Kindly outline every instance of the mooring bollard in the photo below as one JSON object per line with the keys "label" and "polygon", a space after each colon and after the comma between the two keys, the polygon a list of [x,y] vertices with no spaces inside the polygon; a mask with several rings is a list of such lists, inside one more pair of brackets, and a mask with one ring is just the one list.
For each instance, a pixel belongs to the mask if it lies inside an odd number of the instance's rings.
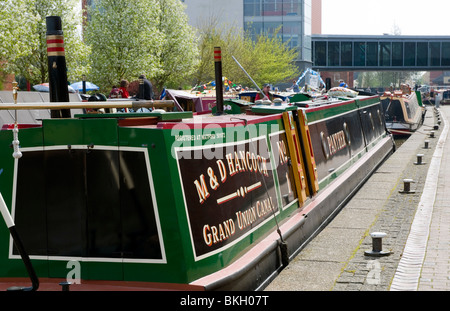
{"label": "mooring bollard", "polygon": [[62,282],[58,284],[61,286],[62,286],[62,291],[70,291],[69,288],[72,283],[70,282]]}
{"label": "mooring bollard", "polygon": [[438,130],[439,129],[439,125],[434,125],[434,130]]}
{"label": "mooring bollard", "polygon": [[370,234],[372,238],[372,250],[368,251],[365,251],[365,255],[370,256],[385,256],[390,255],[390,251],[383,251],[382,248],[382,238],[383,238],[388,234],[381,232],[374,232]]}
{"label": "mooring bollard", "polygon": [[436,136],[434,134],[436,133],[433,131],[431,131],[430,134],[430,138],[434,138]]}
{"label": "mooring bollard", "polygon": [[411,179],[403,179],[404,185],[404,186],[403,190],[399,191],[399,193],[415,193],[415,191],[411,190],[411,183],[414,181]]}
{"label": "mooring bollard", "polygon": [[425,155],[421,154],[417,154],[417,162],[414,162],[415,165],[419,165],[426,164],[422,161],[422,157]]}
{"label": "mooring bollard", "polygon": [[428,149],[429,147],[429,141],[427,140],[425,140],[424,145],[424,149]]}

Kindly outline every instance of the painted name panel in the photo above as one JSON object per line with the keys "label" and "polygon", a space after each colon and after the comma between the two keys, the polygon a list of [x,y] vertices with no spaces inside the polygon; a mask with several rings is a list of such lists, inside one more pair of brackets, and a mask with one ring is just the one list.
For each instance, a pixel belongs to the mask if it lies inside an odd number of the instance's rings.
{"label": "painted name panel", "polygon": [[[195,258],[199,260],[235,243],[253,231],[259,226],[279,213],[281,206],[295,200],[289,185],[289,169],[286,155],[285,142],[279,135],[286,135],[282,133],[274,136],[270,139],[274,153],[272,159],[266,136],[240,142],[190,147],[175,148],[186,208]],[[274,174],[281,176],[283,196],[279,194]],[[281,196],[285,197],[283,203],[279,200]]]}

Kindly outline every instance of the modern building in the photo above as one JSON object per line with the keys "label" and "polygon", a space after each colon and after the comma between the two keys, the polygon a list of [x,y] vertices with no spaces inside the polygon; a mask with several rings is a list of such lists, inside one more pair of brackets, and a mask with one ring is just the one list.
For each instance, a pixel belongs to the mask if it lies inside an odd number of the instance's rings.
{"label": "modern building", "polygon": [[319,34],[321,31],[321,0],[230,0],[226,1],[218,0],[180,0],[186,4],[186,12],[189,18],[189,23],[195,27],[199,27],[213,20],[218,23],[221,27],[234,26],[249,32],[253,38],[261,34],[272,35],[278,31],[284,42],[288,42],[292,48],[296,48],[299,52],[298,65],[300,69],[310,68],[312,64],[312,49],[311,36],[314,27],[314,33]]}

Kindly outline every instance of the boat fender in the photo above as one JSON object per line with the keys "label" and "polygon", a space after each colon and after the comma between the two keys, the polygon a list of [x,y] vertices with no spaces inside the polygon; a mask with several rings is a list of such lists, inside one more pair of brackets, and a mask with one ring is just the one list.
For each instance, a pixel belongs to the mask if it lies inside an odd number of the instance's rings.
{"label": "boat fender", "polygon": [[280,250],[281,260],[282,265],[284,268],[289,265],[289,261],[288,248],[287,242],[285,242],[282,236],[281,231],[278,226],[277,231],[277,232],[280,237],[279,246]]}
{"label": "boat fender", "polygon": [[152,111],[152,112],[159,113],[165,113],[166,111],[162,109],[155,109],[153,110]]}
{"label": "boat fender", "polygon": [[286,242],[285,241],[281,241],[279,245],[281,254],[281,262],[283,267],[287,267],[289,264],[288,246]]}
{"label": "boat fender", "polygon": [[277,106],[281,106],[282,102],[282,99],[280,98],[275,98],[273,101],[274,105]]}

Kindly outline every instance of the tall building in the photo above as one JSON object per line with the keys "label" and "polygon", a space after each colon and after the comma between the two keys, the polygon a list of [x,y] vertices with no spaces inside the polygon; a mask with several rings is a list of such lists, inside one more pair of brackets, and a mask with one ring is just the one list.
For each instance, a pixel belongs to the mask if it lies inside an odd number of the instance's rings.
{"label": "tall building", "polygon": [[[292,48],[298,49],[299,55],[297,61],[300,69],[311,67],[312,63],[312,45],[311,41],[312,25],[314,25],[314,32],[321,31],[321,22],[315,20],[312,24],[312,14],[314,11],[314,16],[321,16],[321,0],[230,0],[226,1],[220,0],[180,0],[186,4],[186,12],[189,18],[190,24],[196,27],[200,27],[211,20],[215,20],[221,27],[235,26],[249,32],[254,39],[260,34],[273,35],[277,30],[284,42],[288,42]],[[314,4],[314,10],[311,9]]]}
{"label": "tall building", "polygon": [[311,6],[312,12],[312,16],[311,20],[312,24],[312,33],[313,35],[322,34],[322,0],[312,0],[312,8]]}
{"label": "tall building", "polygon": [[189,24],[197,28],[201,28],[213,22],[218,24],[222,27],[237,27],[241,29],[244,29],[243,11],[244,7],[243,4],[243,0],[229,0],[225,1],[217,0],[181,0],[186,6],[186,13],[189,19]]}

